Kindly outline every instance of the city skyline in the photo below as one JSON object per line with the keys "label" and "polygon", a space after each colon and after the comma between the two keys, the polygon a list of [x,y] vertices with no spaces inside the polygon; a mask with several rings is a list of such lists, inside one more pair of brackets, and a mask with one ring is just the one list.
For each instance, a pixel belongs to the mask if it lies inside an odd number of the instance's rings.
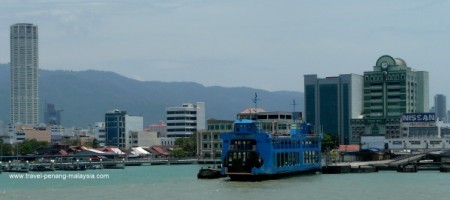
{"label": "city skyline", "polygon": [[36,2],[8,1],[2,2],[0,34],[0,63],[9,62],[7,31],[10,25],[21,22],[33,23],[40,27],[41,65],[43,69],[81,70],[92,69],[115,72],[139,80],[176,81],[192,81],[208,86],[218,85],[228,87],[246,86],[274,91],[278,90],[303,91],[303,74],[317,74],[322,77],[335,76],[342,74],[362,74],[364,70],[374,66],[373,60],[383,55],[395,55],[408,61],[408,66],[430,72],[430,94],[440,93],[448,95],[445,89],[447,82],[445,74],[438,72],[450,61],[445,54],[449,47],[446,35],[450,26],[445,17],[450,3],[443,1],[422,2],[418,1],[366,2],[284,1],[280,2],[264,1],[250,1],[243,3],[238,1],[216,2],[190,1],[156,1],[136,3],[101,1],[68,1],[62,2],[49,0]]}

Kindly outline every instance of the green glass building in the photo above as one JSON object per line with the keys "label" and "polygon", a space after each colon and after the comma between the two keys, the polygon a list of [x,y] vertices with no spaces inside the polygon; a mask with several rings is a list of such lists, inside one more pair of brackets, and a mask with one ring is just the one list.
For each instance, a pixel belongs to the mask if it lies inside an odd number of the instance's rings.
{"label": "green glass building", "polygon": [[363,106],[362,105],[363,78],[361,75],[351,74],[344,74],[337,77],[318,78],[317,75],[304,75],[305,115],[305,120],[317,127],[322,127],[324,133],[327,133],[339,137],[339,144],[358,144],[359,140],[353,141],[353,138],[351,130],[351,120],[354,118],[358,118],[362,113]]}
{"label": "green glass building", "polygon": [[428,80],[428,72],[424,71],[416,71],[407,66],[406,62],[400,58],[394,58],[388,55],[384,55],[378,59],[372,71],[364,72],[364,88],[363,93],[364,97],[363,104],[364,109],[362,118],[352,120],[352,135],[357,136],[383,136],[386,138],[397,138],[401,137],[400,124],[400,119],[403,113],[416,113],[427,112],[429,107]]}

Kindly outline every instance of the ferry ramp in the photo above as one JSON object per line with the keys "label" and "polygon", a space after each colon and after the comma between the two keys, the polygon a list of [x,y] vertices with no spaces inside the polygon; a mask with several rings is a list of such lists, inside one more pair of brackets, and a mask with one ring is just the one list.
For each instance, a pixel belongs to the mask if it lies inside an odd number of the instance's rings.
{"label": "ferry ramp", "polygon": [[428,153],[426,152],[422,152],[424,153],[412,154],[408,154],[400,156],[396,158],[390,162],[388,164],[389,167],[393,167],[402,166],[410,164],[416,163],[420,160],[426,157]]}

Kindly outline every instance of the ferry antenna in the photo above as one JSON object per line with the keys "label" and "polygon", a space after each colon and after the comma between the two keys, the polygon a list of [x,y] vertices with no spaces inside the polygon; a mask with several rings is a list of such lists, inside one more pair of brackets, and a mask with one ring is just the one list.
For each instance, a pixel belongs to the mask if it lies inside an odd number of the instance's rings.
{"label": "ferry antenna", "polygon": [[295,122],[295,115],[296,109],[296,105],[298,105],[295,100],[294,98],[293,101],[291,105],[293,106],[292,120]]}
{"label": "ferry antenna", "polygon": [[251,100],[253,101],[255,105],[255,110],[254,108],[255,112],[255,121],[257,121],[258,110],[256,109],[258,109],[257,104],[259,100],[260,100],[262,99],[258,98],[258,96],[256,92],[255,91],[255,95],[253,99]]}

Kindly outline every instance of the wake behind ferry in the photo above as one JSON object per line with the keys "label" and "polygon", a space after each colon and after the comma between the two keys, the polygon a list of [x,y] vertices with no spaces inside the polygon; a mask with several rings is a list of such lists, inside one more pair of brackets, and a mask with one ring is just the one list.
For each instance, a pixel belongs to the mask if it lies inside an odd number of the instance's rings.
{"label": "wake behind ferry", "polygon": [[301,123],[291,124],[290,136],[278,136],[265,132],[258,127],[257,121],[245,119],[240,119],[235,121],[234,132],[220,134],[223,145],[222,150],[222,174],[229,176],[231,180],[256,180],[276,178],[283,176],[301,173],[321,171],[321,134],[316,134],[312,126],[305,123]]}

